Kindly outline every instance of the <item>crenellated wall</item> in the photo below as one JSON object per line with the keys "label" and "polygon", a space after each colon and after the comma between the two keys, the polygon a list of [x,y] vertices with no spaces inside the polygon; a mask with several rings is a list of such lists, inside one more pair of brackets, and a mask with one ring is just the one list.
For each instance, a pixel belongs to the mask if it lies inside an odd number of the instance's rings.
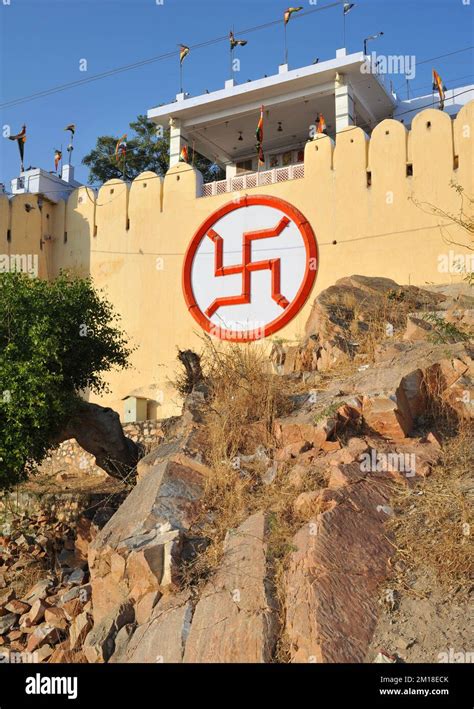
{"label": "crenellated wall", "polygon": [[[445,283],[459,280],[462,275],[439,271],[439,257],[452,251],[468,254],[468,249],[448,242],[468,243],[468,235],[453,220],[433,212],[434,206],[448,214],[459,215],[461,197],[451,184],[460,185],[470,197],[474,196],[474,158],[472,145],[474,102],[465,106],[454,121],[445,113],[430,108],[415,116],[410,133],[397,121],[385,120],[374,129],[370,141],[360,128],[349,128],[338,134],[336,146],[324,135],[306,145],[304,178],[213,197],[198,198],[200,175],[183,163],[171,169],[163,180],[150,172],[143,173],[129,186],[117,179],[103,185],[96,197],[90,188],[82,187],[73,193],[66,204],[50,205],[45,201],[40,211],[35,196],[0,197],[0,253],[33,253],[39,256],[40,276],[50,278],[66,267],[81,275],[91,274],[98,288],[104,288],[122,318],[122,325],[137,348],[129,371],[110,374],[109,381],[113,394],[101,400],[122,412],[122,398],[135,389],[155,402],[150,409],[159,416],[174,413],[179,400],[168,380],[175,367],[177,348],[198,346],[198,327],[187,311],[181,288],[182,258],[193,235],[204,219],[226,202],[248,193],[279,196],[297,207],[311,223],[318,242],[320,260],[317,280],[309,299],[297,317],[275,335],[292,341],[303,333],[313,297],[344,275],[356,274],[387,276],[403,284]],[[26,212],[25,203],[35,208]]]}

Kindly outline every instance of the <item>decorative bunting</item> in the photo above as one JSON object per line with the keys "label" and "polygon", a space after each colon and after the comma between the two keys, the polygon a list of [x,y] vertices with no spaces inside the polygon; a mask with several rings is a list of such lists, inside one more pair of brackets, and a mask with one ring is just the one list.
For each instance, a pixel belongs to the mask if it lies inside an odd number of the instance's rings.
{"label": "decorative bunting", "polygon": [[72,137],[74,134],[76,129],[76,125],[74,124],[68,124],[70,125],[66,126],[64,130],[66,131],[70,131]]}
{"label": "decorative bunting", "polygon": [[433,91],[437,90],[439,95],[440,101],[440,107],[439,105],[440,111],[444,109],[445,94],[446,88],[441,78],[433,67]]}
{"label": "decorative bunting", "polygon": [[350,11],[355,5],[355,3],[345,2],[344,1],[343,8],[343,14],[346,15],[350,12]]}
{"label": "decorative bunting", "polygon": [[233,31],[230,31],[229,36],[230,45],[231,51],[235,49],[236,46],[244,46],[248,43],[247,40],[237,39],[236,40]]}
{"label": "decorative bunting", "polygon": [[284,13],[284,24],[287,25],[290,19],[293,14],[302,10],[303,9],[302,5],[297,7],[291,7],[287,9]]}
{"label": "decorative bunting", "polygon": [[26,141],[26,125],[23,125],[21,130],[18,134],[9,136],[9,139],[13,141],[17,141],[19,151],[20,155],[21,165],[21,171],[23,171],[24,151],[24,144]]}
{"label": "decorative bunting", "polygon": [[324,117],[322,113],[319,113],[317,117],[316,133],[319,134],[327,134],[327,126]]}
{"label": "decorative bunting", "polygon": [[127,149],[127,144],[126,142],[127,138],[127,134],[125,134],[117,141],[115,149],[115,156],[117,163],[121,157],[125,158]]}
{"label": "decorative bunting", "polygon": [[59,150],[55,150],[54,159],[55,169],[56,173],[58,169],[58,166],[62,158],[62,152]]}
{"label": "decorative bunting", "polygon": [[188,163],[189,159],[188,145],[183,145],[183,146],[180,153],[180,161],[182,161]]}
{"label": "decorative bunting", "polygon": [[179,45],[180,49],[180,52],[179,57],[180,61],[180,65],[182,65],[184,60],[188,55],[190,51],[189,47],[185,45],[181,44]]}
{"label": "decorative bunting", "polygon": [[258,157],[259,165],[264,165],[265,160],[264,156],[263,147],[263,133],[264,119],[263,114],[264,108],[262,105],[260,116],[257,127],[256,132],[256,148]]}

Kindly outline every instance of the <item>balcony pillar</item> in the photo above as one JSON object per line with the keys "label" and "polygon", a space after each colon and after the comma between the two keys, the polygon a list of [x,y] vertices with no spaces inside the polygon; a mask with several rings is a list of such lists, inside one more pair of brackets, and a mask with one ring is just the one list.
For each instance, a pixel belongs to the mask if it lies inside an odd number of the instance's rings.
{"label": "balcony pillar", "polygon": [[170,128],[170,168],[178,164],[180,159],[181,150],[184,144],[181,133],[181,120],[174,118],[170,118],[169,124]]}
{"label": "balcony pillar", "polygon": [[336,133],[354,124],[354,105],[353,94],[351,86],[346,81],[344,74],[337,73],[335,81],[335,129]]}

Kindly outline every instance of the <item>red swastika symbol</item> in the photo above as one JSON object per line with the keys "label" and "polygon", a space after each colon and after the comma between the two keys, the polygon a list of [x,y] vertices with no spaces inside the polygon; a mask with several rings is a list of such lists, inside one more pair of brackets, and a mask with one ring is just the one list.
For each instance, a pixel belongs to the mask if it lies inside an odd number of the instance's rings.
{"label": "red swastika symbol", "polygon": [[223,266],[223,238],[212,228],[207,232],[207,236],[213,241],[215,249],[214,264],[214,276],[219,277],[242,273],[242,291],[239,295],[216,298],[204,313],[210,318],[221,306],[248,304],[251,300],[251,271],[271,270],[271,298],[284,309],[289,305],[289,301],[280,292],[281,263],[279,258],[252,262],[251,257],[251,242],[259,240],[279,236],[290,222],[290,218],[283,216],[274,228],[248,232],[244,232],[242,247],[242,263],[230,266]]}

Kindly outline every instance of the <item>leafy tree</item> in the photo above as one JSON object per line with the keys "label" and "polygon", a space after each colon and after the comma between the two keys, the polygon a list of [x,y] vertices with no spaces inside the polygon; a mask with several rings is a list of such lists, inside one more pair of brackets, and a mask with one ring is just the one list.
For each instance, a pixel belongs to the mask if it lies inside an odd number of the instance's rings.
{"label": "leafy tree", "polygon": [[[127,180],[132,180],[142,172],[148,170],[153,171],[162,176],[166,173],[169,167],[169,147],[170,135],[169,130],[165,131],[162,138],[157,135],[156,125],[144,115],[139,115],[136,121],[130,123],[130,128],[134,131],[135,136],[127,140],[127,150],[125,164],[125,176]],[[124,178],[123,172],[124,164],[122,159],[117,160],[115,154],[117,138],[112,136],[99,136],[95,148],[83,158],[82,162],[89,168],[89,183],[102,183],[113,178]],[[194,165],[203,175],[205,181],[224,178],[224,172],[218,165],[214,164],[196,152],[194,156]]]}
{"label": "leafy tree", "polygon": [[0,273],[0,488],[8,488],[24,479],[45,456],[68,419],[83,405],[79,395],[81,391],[88,389],[94,392],[101,392],[107,389],[102,377],[103,373],[115,367],[124,368],[131,351],[123,333],[115,324],[117,319],[112,307],[93,287],[89,279],[77,279],[64,275],[51,282],[31,278],[21,273]]}

